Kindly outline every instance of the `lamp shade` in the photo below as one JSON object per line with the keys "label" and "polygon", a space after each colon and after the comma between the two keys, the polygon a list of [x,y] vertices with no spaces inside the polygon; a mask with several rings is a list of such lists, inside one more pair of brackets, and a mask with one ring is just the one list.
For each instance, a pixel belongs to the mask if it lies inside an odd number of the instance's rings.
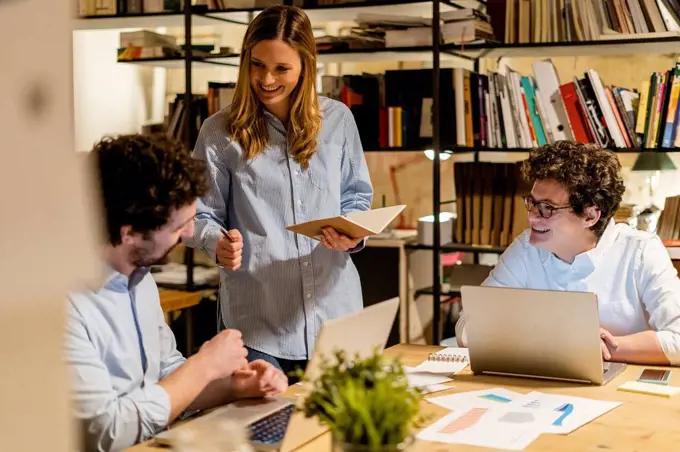
{"label": "lamp shade", "polygon": [[676,166],[667,154],[662,152],[648,151],[640,152],[632,168],[632,171],[654,171],[675,170]]}

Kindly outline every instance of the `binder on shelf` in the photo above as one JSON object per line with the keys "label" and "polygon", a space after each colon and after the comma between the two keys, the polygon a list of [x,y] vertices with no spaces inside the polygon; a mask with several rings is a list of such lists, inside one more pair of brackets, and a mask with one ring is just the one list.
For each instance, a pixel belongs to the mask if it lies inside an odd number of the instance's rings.
{"label": "binder on shelf", "polygon": [[347,214],[348,215],[309,221],[288,226],[286,229],[299,234],[315,239],[319,240],[323,234],[322,229],[325,227],[332,227],[338,232],[353,238],[362,238],[381,233],[402,211],[407,205],[399,205],[363,211],[358,211]]}

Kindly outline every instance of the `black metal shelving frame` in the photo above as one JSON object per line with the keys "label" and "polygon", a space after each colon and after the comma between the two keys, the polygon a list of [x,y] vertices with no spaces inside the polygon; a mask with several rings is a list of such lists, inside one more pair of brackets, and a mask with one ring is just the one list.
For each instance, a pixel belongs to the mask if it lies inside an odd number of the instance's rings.
{"label": "black metal shelving frame", "polygon": [[[347,60],[353,54],[373,54],[378,55],[387,53],[416,52],[432,55],[432,86],[434,94],[439,91],[441,55],[450,55],[472,61],[475,71],[479,71],[479,62],[481,58],[529,57],[603,55],[680,52],[680,35],[671,36],[664,35],[640,39],[631,38],[593,41],[511,44],[492,42],[459,45],[455,44],[443,44],[435,38],[432,46],[346,50],[318,53],[323,56],[337,56]],[[432,116],[433,141],[430,146],[419,148],[389,148],[365,149],[365,152],[421,152],[426,149],[434,150],[432,165],[432,208],[434,216],[433,245],[412,243],[405,245],[408,249],[432,251],[433,283],[431,287],[421,289],[416,293],[433,295],[433,344],[440,343],[440,300],[442,293],[440,279],[440,256],[442,252],[460,251],[474,253],[476,262],[480,253],[501,254],[506,248],[487,246],[458,244],[454,243],[441,245],[440,215],[442,206],[455,202],[451,200],[442,201],[440,196],[441,168],[440,152],[456,154],[474,153],[474,161],[479,161],[479,154],[485,152],[525,153],[531,150],[524,148],[492,148],[449,146],[440,140],[440,98],[433,95]],[[149,13],[143,14],[81,17],[78,21],[92,21],[92,29],[102,28],[96,21],[123,21],[128,18],[137,19],[149,18],[172,19],[183,16],[185,54],[179,58],[154,58],[121,63],[142,64],[184,63],[185,77],[185,88],[184,99],[189,118],[194,112],[192,87],[193,63],[238,66],[238,54],[222,56],[194,56],[191,47],[194,18],[198,17],[204,22],[208,19],[227,24],[245,26],[262,8],[211,10],[190,5],[188,0],[182,12]],[[358,3],[322,5],[303,8],[309,13],[337,10],[348,8],[381,7],[389,8],[394,6],[431,3],[433,36],[440,36],[440,7],[461,8],[476,5],[486,8],[486,0],[377,0],[370,0]],[[192,250],[187,249],[184,260],[187,267],[187,282],[184,290],[200,290],[206,287],[194,285],[193,275],[194,263]],[[654,152],[680,152],[680,148],[630,149],[613,148],[612,152],[623,153]],[[193,148],[198,132],[195,121],[186,121],[187,146]],[[282,4],[291,4],[291,0],[284,0]]]}

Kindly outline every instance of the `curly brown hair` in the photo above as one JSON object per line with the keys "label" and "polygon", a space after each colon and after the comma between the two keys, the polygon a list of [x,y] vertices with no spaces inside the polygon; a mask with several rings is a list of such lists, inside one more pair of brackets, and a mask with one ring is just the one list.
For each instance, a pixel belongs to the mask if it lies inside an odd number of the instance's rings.
{"label": "curly brown hair", "polygon": [[591,228],[598,238],[602,235],[608,223],[618,209],[625,191],[625,187],[622,176],[620,163],[615,153],[592,144],[583,144],[570,141],[559,141],[532,150],[529,157],[522,165],[522,175],[530,183],[540,180],[552,179],[561,184],[568,192],[572,209],[578,215],[582,215],[587,207],[596,206],[600,209],[601,217]]}
{"label": "curly brown hair", "polygon": [[98,181],[106,217],[107,230],[110,244],[115,246],[121,244],[121,226],[130,226],[134,232],[145,234],[158,229],[167,223],[173,211],[188,205],[207,192],[208,188],[205,176],[203,162],[193,159],[188,150],[179,142],[162,134],[150,136],[132,134],[104,138],[94,146],[89,158]]}

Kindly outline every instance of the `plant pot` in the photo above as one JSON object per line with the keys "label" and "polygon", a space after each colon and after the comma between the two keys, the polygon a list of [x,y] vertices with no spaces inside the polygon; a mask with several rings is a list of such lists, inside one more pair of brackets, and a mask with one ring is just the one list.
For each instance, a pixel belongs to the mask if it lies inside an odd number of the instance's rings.
{"label": "plant pot", "polygon": [[333,436],[332,452],[403,452],[408,450],[413,445],[414,441],[413,436],[409,436],[402,442],[398,444],[387,444],[374,447],[364,444],[353,444],[344,442],[337,439]]}

